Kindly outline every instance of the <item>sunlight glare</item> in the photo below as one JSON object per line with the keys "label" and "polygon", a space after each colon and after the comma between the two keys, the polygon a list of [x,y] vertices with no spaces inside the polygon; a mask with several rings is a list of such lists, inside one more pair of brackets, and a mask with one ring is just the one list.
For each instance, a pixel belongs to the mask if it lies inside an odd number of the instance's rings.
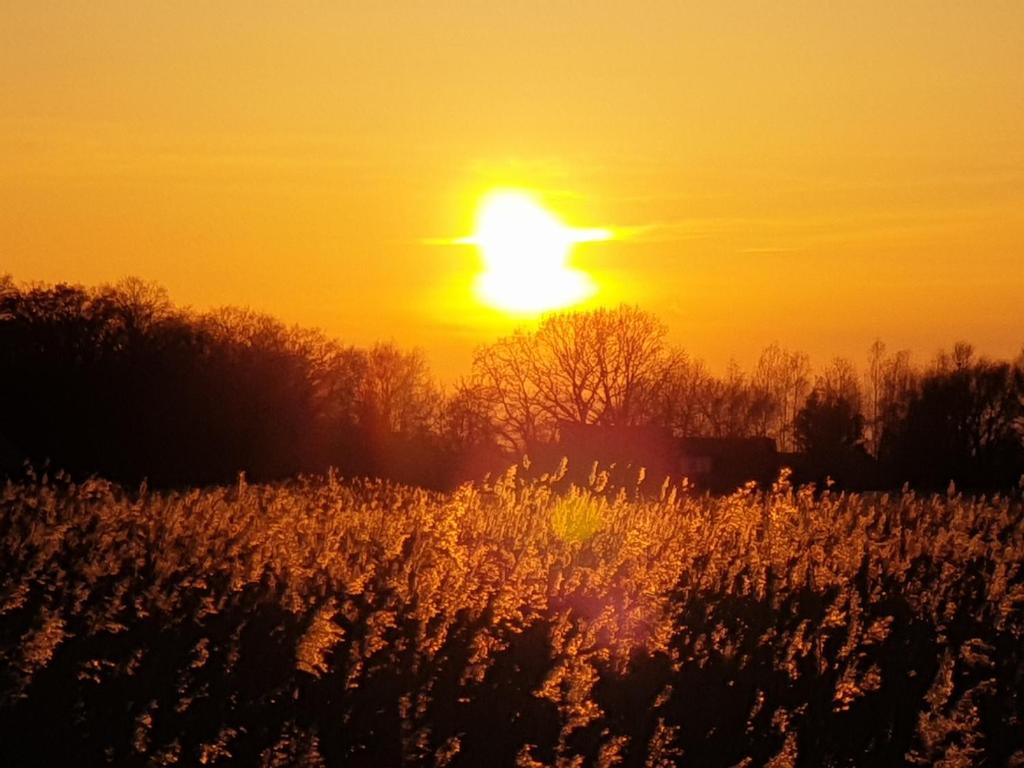
{"label": "sunlight glare", "polygon": [[500,191],[489,194],[480,205],[475,235],[462,241],[478,246],[482,254],[486,270],[478,277],[476,288],[478,298],[489,306],[515,313],[533,313],[572,306],[588,298],[596,292],[596,286],[590,276],[567,265],[574,243],[609,239],[609,231],[601,229],[579,229],[568,227],[527,193],[516,191]]}

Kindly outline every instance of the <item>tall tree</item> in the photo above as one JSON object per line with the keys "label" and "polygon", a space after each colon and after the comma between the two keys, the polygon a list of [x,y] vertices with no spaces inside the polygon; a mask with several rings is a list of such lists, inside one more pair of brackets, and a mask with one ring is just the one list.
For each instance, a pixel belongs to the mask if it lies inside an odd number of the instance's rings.
{"label": "tall tree", "polygon": [[1024,416],[1024,371],[1008,362],[997,362],[975,357],[970,345],[959,343],[951,352],[940,354],[915,388],[909,392],[901,408],[893,410],[893,416],[883,440],[883,455],[898,477],[941,489],[951,480],[965,486],[990,487],[1014,483],[1024,470],[1024,438],[1021,427]]}
{"label": "tall tree", "polygon": [[861,412],[863,401],[859,378],[856,368],[852,362],[842,357],[834,357],[822,370],[816,378],[814,388],[826,398],[831,399],[844,399],[850,402],[857,412]]}
{"label": "tall tree", "polygon": [[666,328],[654,316],[635,307],[623,305],[617,308],[553,314],[544,318],[534,332],[522,330],[478,350],[473,363],[472,384],[488,404],[507,444],[522,449],[533,441],[554,438],[560,421],[588,424],[633,425],[651,421],[672,364],[672,355],[665,342]]}
{"label": "tall tree", "polygon": [[681,350],[673,353],[667,363],[663,381],[652,414],[652,421],[669,429],[677,436],[690,437],[708,434],[711,430],[709,400],[714,379],[708,371],[703,361],[691,358]]}
{"label": "tall tree", "polygon": [[868,366],[866,374],[867,393],[865,409],[868,448],[873,455],[877,457],[882,425],[881,412],[882,380],[886,346],[882,340],[876,338],[870,347],[868,353]]}
{"label": "tall tree", "polygon": [[861,409],[861,396],[856,369],[851,362],[837,356],[823,369],[816,379],[814,387],[804,405],[795,417],[794,432],[796,446],[801,450],[823,460],[841,460],[857,449],[862,448],[864,435],[864,419]]}
{"label": "tall tree", "polygon": [[363,375],[358,394],[361,411],[361,420],[366,428],[383,433],[410,436],[427,432],[434,423],[440,396],[431,378],[426,360],[420,350],[402,351],[391,343],[377,343],[366,352]]}
{"label": "tall tree", "polygon": [[811,393],[802,409],[798,412],[795,423],[795,436],[797,447],[809,455],[816,464],[841,463],[862,446],[863,438],[863,417],[849,396],[816,387]]}
{"label": "tall tree", "polygon": [[789,351],[773,343],[762,351],[752,377],[752,386],[761,406],[756,423],[756,435],[774,437],[781,450],[792,450],[795,446],[793,427],[796,414],[802,405],[810,387],[810,365],[808,356],[804,353]]}

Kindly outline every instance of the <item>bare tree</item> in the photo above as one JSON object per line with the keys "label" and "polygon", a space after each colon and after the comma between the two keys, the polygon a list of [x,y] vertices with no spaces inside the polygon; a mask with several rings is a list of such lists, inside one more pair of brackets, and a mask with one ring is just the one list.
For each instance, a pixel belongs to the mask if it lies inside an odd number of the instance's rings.
{"label": "bare tree", "polygon": [[429,368],[423,355],[419,350],[404,352],[391,343],[377,343],[365,353],[366,366],[358,394],[364,425],[387,433],[411,435],[426,432],[434,421],[440,396],[430,377]]}
{"label": "bare tree", "polygon": [[774,437],[782,450],[794,450],[793,426],[795,417],[802,406],[810,386],[810,363],[806,354],[788,351],[777,344],[773,344],[763,350],[754,371],[752,382],[755,395],[764,404],[756,422],[756,435]]}
{"label": "bare tree", "polygon": [[350,427],[358,422],[360,417],[359,398],[368,367],[366,352],[353,346],[346,346],[316,330],[293,328],[291,332],[291,343],[309,361],[310,377],[315,397],[314,402],[318,420],[335,428]]}
{"label": "bare tree", "polygon": [[936,356],[932,365],[932,372],[943,373],[967,369],[973,364],[975,351],[973,345],[964,341],[957,341],[950,352],[940,351]]}
{"label": "bare tree", "polygon": [[711,431],[709,402],[712,398],[714,380],[702,360],[691,358],[681,350],[673,353],[668,361],[663,383],[658,394],[658,399],[653,416],[654,421],[672,430],[677,436],[688,437],[705,435]]}
{"label": "bare tree", "polygon": [[470,384],[476,395],[490,413],[501,440],[508,447],[521,449],[541,436],[542,409],[540,392],[533,369],[533,359],[536,353],[534,339],[522,329],[478,349],[474,356]]}
{"label": "bare tree", "polygon": [[500,443],[498,429],[492,418],[486,400],[481,396],[481,392],[468,381],[460,380],[455,386],[451,394],[444,399],[442,406],[439,410],[436,431],[441,437],[445,445],[456,450],[469,450],[482,447],[487,448],[495,447]]}
{"label": "bare tree", "polygon": [[881,394],[879,402],[879,414],[881,422],[880,440],[884,435],[885,428],[895,419],[901,418],[909,397],[916,388],[919,376],[913,367],[909,350],[900,350],[886,357],[883,362],[881,376]]}
{"label": "bare tree", "polygon": [[876,338],[869,349],[868,354],[868,368],[866,374],[867,395],[865,410],[865,417],[867,437],[866,441],[870,452],[877,457],[880,440],[882,424],[881,415],[882,380],[886,346],[882,340]]}
{"label": "bare tree", "polygon": [[506,444],[521,449],[533,441],[553,439],[561,421],[589,424],[628,425],[651,421],[672,364],[672,355],[665,343],[666,329],[653,315],[626,305],[617,308],[553,314],[545,317],[534,332],[522,330],[478,350],[473,363],[472,387],[486,400]]}
{"label": "bare tree", "polygon": [[858,373],[852,362],[845,358],[835,357],[822,370],[816,380],[815,387],[824,398],[832,400],[846,400],[859,413],[862,409],[862,396]]}
{"label": "bare tree", "polygon": [[116,325],[120,327],[122,332],[136,338],[156,325],[173,317],[175,310],[166,289],[157,283],[148,282],[137,277],[127,277],[112,285],[101,286],[93,299],[94,303],[107,305],[116,319]]}

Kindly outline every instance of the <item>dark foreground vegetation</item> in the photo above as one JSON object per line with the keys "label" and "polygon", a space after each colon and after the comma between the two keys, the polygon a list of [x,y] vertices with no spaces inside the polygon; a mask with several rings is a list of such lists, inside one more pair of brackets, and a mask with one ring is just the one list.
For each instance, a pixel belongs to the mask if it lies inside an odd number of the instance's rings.
{"label": "dark foreground vegetation", "polygon": [[839,358],[813,373],[805,355],[771,345],[748,373],[733,365],[720,376],[667,341],[666,328],[650,313],[631,307],[547,316],[535,329],[521,331],[479,348],[468,376],[444,392],[434,383],[423,356],[386,343],[359,349],[250,311],[230,308],[201,313],[175,307],[161,288],[133,279],[93,289],[64,285],[20,285],[0,277],[0,474],[17,474],[24,459],[65,469],[82,479],[93,472],[134,485],[144,478],[155,488],[231,481],[239,471],[264,481],[336,467],[346,476],[376,476],[446,490],[527,454],[558,455],[566,425],[630,430],[651,429],[692,445],[718,441],[712,453],[728,462],[730,447],[754,439],[771,441],[804,481],[836,480],[838,488],[900,488],[906,480],[920,490],[945,490],[952,479],[959,488],[986,490],[1013,488],[1024,473],[1024,356],[1012,362],[983,359],[964,343],[920,366],[905,351],[889,352],[877,341],[861,367]]}
{"label": "dark foreground vegetation", "polygon": [[753,766],[1024,765],[1024,530],[1019,497],[816,494],[791,488],[784,478],[767,493],[748,488],[719,499],[672,487],[648,501],[627,490],[610,496],[597,476],[592,490],[553,493],[556,479],[525,483],[510,472],[494,484],[439,494],[376,482],[344,484],[331,476],[274,485],[246,485],[172,493],[128,492],[106,482],[41,478],[3,488],[0,509],[0,763],[6,766],[224,764],[270,766]]}

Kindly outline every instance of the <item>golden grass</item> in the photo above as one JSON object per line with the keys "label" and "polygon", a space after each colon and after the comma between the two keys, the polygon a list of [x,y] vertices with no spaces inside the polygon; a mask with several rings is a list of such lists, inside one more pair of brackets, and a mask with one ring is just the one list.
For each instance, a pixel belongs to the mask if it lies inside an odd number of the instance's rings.
{"label": "golden grass", "polygon": [[[98,479],[76,484],[61,477],[5,486],[0,497],[0,652],[4,667],[0,738],[57,728],[82,754],[141,764],[210,763],[231,758],[267,764],[477,764],[491,748],[494,765],[671,765],[688,755],[698,764],[793,765],[888,747],[917,764],[971,765],[988,753],[1024,760],[1023,746],[990,721],[1019,722],[1024,591],[1022,505],[1014,499],[834,494],[791,488],[785,476],[768,492],[750,486],[721,499],[666,485],[658,498],[638,498],[635,491],[557,490],[560,480],[524,481],[513,470],[496,481],[443,495],[372,481],[343,482],[333,475],[274,485],[247,485],[170,493],[128,492]],[[131,716],[99,728],[97,702]],[[47,717],[79,717],[78,724],[37,724]],[[63,747],[50,743],[32,748],[55,759]],[[884,730],[867,737],[855,730],[866,722]],[[821,737],[822,726],[850,731]]]}

